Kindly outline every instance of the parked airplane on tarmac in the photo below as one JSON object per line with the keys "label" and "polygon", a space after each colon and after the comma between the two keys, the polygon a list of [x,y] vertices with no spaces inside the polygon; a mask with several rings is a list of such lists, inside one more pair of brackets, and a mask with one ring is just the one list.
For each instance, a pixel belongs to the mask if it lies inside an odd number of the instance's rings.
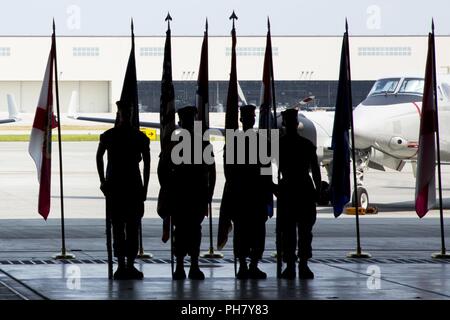
{"label": "parked airplane on tarmac", "polygon": [[[383,171],[386,167],[398,171],[402,170],[406,162],[410,162],[415,176],[423,92],[424,84],[424,79],[420,77],[394,77],[381,79],[376,82],[365,100],[358,105],[353,112],[356,150],[357,158],[358,184],[361,189],[359,193],[361,201],[368,200],[366,191],[362,186],[363,177],[368,167]],[[440,153],[442,163],[450,163],[450,128],[448,124],[450,120],[450,76],[437,76],[437,93],[440,139]]]}
{"label": "parked airplane on tarmac", "polygon": [[[418,142],[424,79],[419,77],[391,77],[377,80],[365,100],[360,103],[354,110],[353,114],[355,135],[358,194],[359,205],[366,209],[369,205],[368,193],[363,184],[364,175],[368,168],[385,171],[385,167],[401,172],[406,162],[411,162],[415,174],[416,157],[418,149]],[[332,156],[331,143],[334,118],[334,112],[326,111],[301,111],[299,115],[299,134],[312,141],[316,147],[319,160],[328,173],[328,177],[331,178]],[[438,82],[438,96],[441,152],[441,159],[443,163],[450,162],[450,126],[443,125],[450,122],[450,77],[439,77]],[[75,119],[113,123],[115,119],[109,119],[83,116],[78,116],[74,110],[74,106],[70,106],[69,116]],[[159,128],[159,123],[141,122],[142,127]],[[279,112],[277,118],[278,127],[281,128],[281,117]],[[327,204],[329,200],[325,196],[321,204]],[[322,183],[327,186],[326,182]]]}
{"label": "parked airplane on tarmac", "polygon": [[[419,77],[391,77],[377,80],[365,100],[360,103],[353,111],[358,191],[358,199],[360,207],[367,208],[369,204],[368,192],[363,185],[364,175],[369,168],[385,171],[385,167],[401,172],[406,162],[410,162],[413,168],[413,173],[416,173],[416,165],[424,79]],[[300,115],[300,120],[307,129],[300,133],[316,144],[319,158],[327,171],[329,177],[331,176],[332,154],[330,150],[334,114],[327,112],[308,112]],[[447,124],[450,120],[450,76],[440,76],[437,83],[441,157],[442,163],[450,163],[450,128]]]}
{"label": "parked airplane on tarmac", "polygon": [[18,113],[14,100],[13,96],[7,93],[8,116],[8,118],[4,119],[0,119],[0,124],[10,123],[12,122],[16,122],[20,120],[18,117]]}

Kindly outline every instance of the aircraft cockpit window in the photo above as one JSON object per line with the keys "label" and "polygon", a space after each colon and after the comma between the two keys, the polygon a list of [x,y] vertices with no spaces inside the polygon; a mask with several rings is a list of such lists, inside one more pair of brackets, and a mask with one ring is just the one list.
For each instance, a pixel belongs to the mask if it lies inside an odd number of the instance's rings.
{"label": "aircraft cockpit window", "polygon": [[402,84],[399,90],[399,93],[408,93],[423,94],[424,86],[424,80],[422,79],[405,79]]}
{"label": "aircraft cockpit window", "polygon": [[400,78],[390,78],[388,79],[381,79],[377,81],[376,81],[369,94],[370,95],[379,94],[394,93],[396,89],[400,80]]}

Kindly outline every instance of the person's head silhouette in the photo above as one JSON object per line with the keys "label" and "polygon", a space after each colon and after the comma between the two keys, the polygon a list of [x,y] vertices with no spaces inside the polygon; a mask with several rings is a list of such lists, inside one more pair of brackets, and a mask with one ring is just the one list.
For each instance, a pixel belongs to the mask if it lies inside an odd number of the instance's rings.
{"label": "person's head silhouette", "polygon": [[252,105],[245,105],[240,107],[240,120],[242,124],[243,128],[244,131],[253,128],[253,127],[255,123],[255,112],[256,106]]}
{"label": "person's head silhouette", "polygon": [[127,101],[120,101],[120,100],[116,102],[117,108],[117,125],[122,127],[127,126],[131,126],[131,104],[126,102]]}
{"label": "person's head silhouette", "polygon": [[294,133],[297,132],[298,127],[299,123],[298,118],[298,109],[296,108],[293,108],[289,109],[284,110],[286,111],[281,112],[282,118],[282,125],[286,128],[286,132],[290,133]]}
{"label": "person's head silhouette", "polygon": [[179,123],[180,127],[189,131],[193,131],[194,127],[194,121],[196,120],[197,108],[193,106],[188,105],[178,109]]}

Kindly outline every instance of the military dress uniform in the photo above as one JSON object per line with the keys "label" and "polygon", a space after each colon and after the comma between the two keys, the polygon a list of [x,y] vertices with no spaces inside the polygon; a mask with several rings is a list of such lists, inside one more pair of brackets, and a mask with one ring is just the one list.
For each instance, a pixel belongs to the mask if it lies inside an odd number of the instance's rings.
{"label": "military dress uniform", "polygon": [[[255,132],[257,138],[253,146],[250,145],[251,141],[247,137],[243,150],[237,149],[237,141],[235,137],[234,162],[235,163],[225,165],[225,174],[226,182],[221,207],[221,212],[229,217],[233,223],[234,232],[233,235],[233,248],[235,257],[240,261],[240,268],[236,278],[242,279],[251,278],[260,279],[267,275],[257,268],[258,261],[262,258],[265,247],[266,228],[265,224],[268,218],[267,180],[266,176],[261,175],[262,166],[259,160],[259,135]],[[254,116],[255,107],[251,105],[240,107],[241,115],[247,113]],[[246,261],[246,257],[251,259],[250,270],[247,270]],[[241,164],[236,161],[240,155],[245,161]],[[257,160],[255,164],[251,162],[251,155]],[[250,155],[251,151],[256,154]],[[226,150],[224,156],[226,161]]]}
{"label": "military dress uniform", "polygon": [[[319,166],[315,147],[312,142],[301,136],[296,132],[288,132],[280,137],[279,154],[279,168],[280,174],[278,204],[278,215],[281,220],[281,224],[283,259],[287,264],[290,271],[298,257],[301,263],[300,268],[306,265],[307,261],[312,257],[312,229],[316,220],[316,202],[321,179]],[[297,110],[290,109],[284,112],[283,117],[297,117]],[[288,278],[295,277],[295,269],[289,273]],[[314,181],[311,179],[310,172],[312,172]],[[298,250],[296,254],[296,247]]]}
{"label": "military dress uniform", "polygon": [[[174,227],[174,231],[173,235],[174,241],[174,254],[180,267],[178,267],[174,274],[174,280],[185,279],[184,269],[182,272],[181,267],[184,257],[188,254],[191,258],[191,269],[188,277],[195,279],[200,279],[204,278],[203,274],[198,270],[198,259],[200,252],[202,223],[205,217],[208,213],[208,205],[212,198],[216,178],[215,164],[194,163],[194,149],[193,136],[191,136],[190,153],[191,155],[189,163],[174,164],[172,157],[172,151],[177,142],[172,141],[166,151],[160,155],[160,162],[158,168],[158,174],[161,186],[158,201],[158,214],[164,219],[170,216]],[[196,108],[189,106],[178,110],[179,118],[188,118],[195,117]],[[209,144],[209,142],[203,142],[203,151]],[[183,157],[183,151],[180,151],[180,157]],[[194,263],[196,265],[194,271],[192,267]]]}
{"label": "military dress uniform", "polygon": [[116,127],[108,130],[100,136],[100,144],[107,152],[107,156],[108,160],[106,172],[106,209],[112,220],[113,232],[113,241],[114,255],[117,257],[126,257],[130,260],[135,260],[138,250],[138,230],[140,221],[144,213],[144,189],[139,167],[143,152],[149,152],[149,139],[141,132],[138,129],[130,127]]}

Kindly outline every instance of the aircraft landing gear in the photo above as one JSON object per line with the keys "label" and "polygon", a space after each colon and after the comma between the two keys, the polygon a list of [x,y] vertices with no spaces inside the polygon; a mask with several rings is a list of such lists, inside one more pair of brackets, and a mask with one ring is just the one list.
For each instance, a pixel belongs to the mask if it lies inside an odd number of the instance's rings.
{"label": "aircraft landing gear", "polygon": [[[359,208],[363,208],[366,211],[369,206],[369,198],[367,190],[363,187],[358,187],[357,190],[357,204]],[[354,192],[352,196],[352,201],[351,205],[353,206],[354,202],[355,204],[354,194]]]}
{"label": "aircraft landing gear", "polygon": [[[370,151],[362,150],[358,150],[357,153],[356,165],[357,181],[357,188],[356,192],[358,208],[363,209],[363,214],[375,214],[379,211],[376,207],[370,206],[368,192],[363,186],[363,181],[364,175],[368,168]],[[355,194],[352,190],[352,202],[347,205],[353,207],[355,202]]]}

